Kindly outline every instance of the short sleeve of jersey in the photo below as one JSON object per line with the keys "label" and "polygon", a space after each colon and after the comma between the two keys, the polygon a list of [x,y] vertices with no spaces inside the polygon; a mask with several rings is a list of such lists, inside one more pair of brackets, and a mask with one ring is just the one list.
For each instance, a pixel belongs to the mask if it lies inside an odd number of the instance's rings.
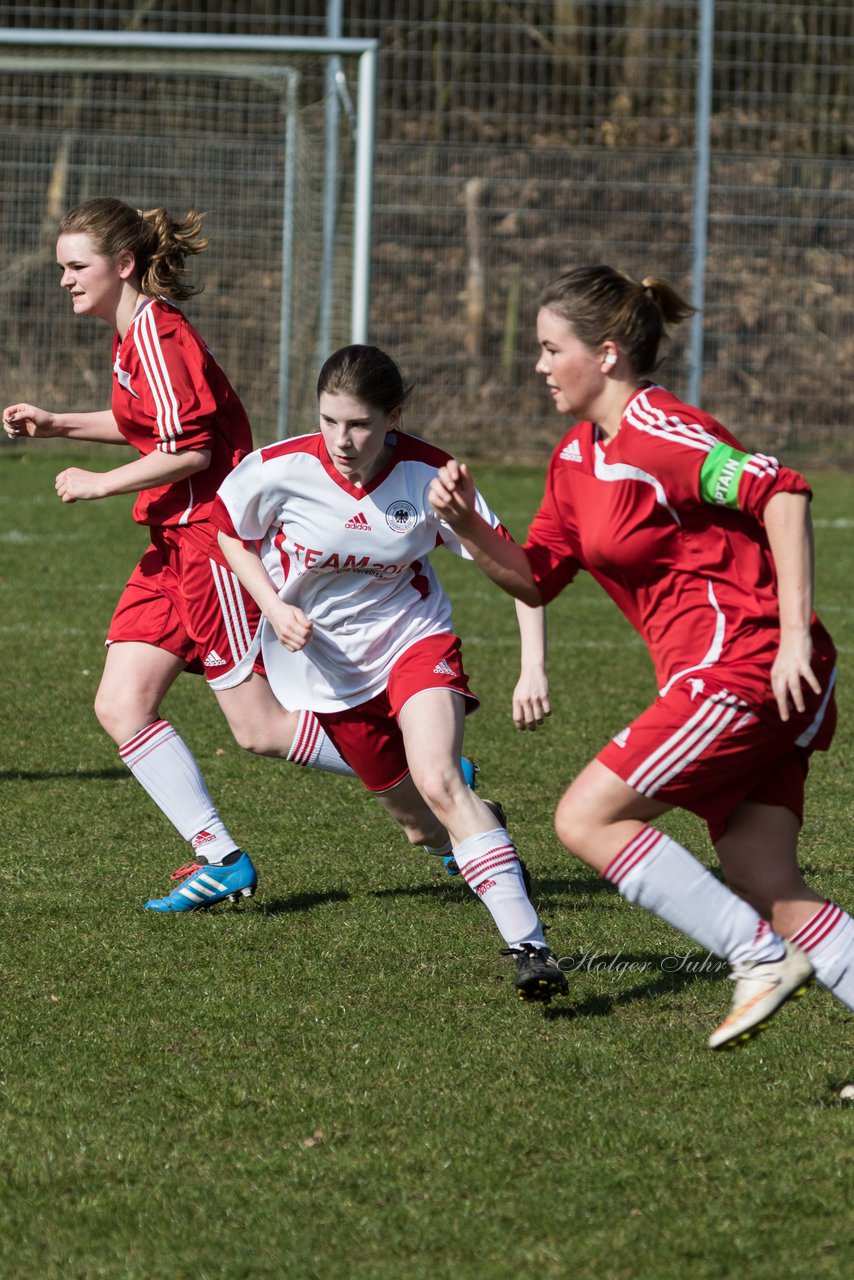
{"label": "short sleeve of jersey", "polygon": [[775,457],[759,453],[749,453],[724,441],[718,441],[710,450],[700,467],[699,482],[699,497],[704,503],[741,510],[761,522],[765,507],[772,496],[779,492],[803,493],[811,497],[810,486],[799,473],[782,466]]}
{"label": "short sleeve of jersey", "polygon": [[572,517],[560,507],[556,484],[555,462],[560,450],[560,444],[552,456],[547,475],[545,492],[542,502],[529,527],[528,534],[523,547],[535,582],[545,605],[555,598],[575,577],[581,565],[575,554]]}
{"label": "short sleeve of jersey", "polygon": [[669,504],[675,511],[699,504],[739,510],[760,522],[767,502],[777,492],[811,493],[809,486],[800,474],[782,466],[773,456],[747,451],[733,435],[708,414],[683,404],[662,389],[650,388],[630,403],[624,415],[623,429],[629,428],[620,443],[621,457],[661,483]]}
{"label": "short sleeve of jersey", "polygon": [[142,411],[155,426],[155,449],[172,453],[188,449],[204,449],[212,446],[217,410],[216,396],[208,377],[208,354],[204,345],[178,311],[150,305],[135,320],[133,335],[136,368],[132,378],[132,385]]}
{"label": "short sleeve of jersey", "polygon": [[284,487],[278,482],[279,470],[264,464],[263,450],[258,449],[247,455],[227,477],[220,487],[211,518],[218,528],[227,534],[247,542],[257,542],[262,540],[273,522],[285,496]]}

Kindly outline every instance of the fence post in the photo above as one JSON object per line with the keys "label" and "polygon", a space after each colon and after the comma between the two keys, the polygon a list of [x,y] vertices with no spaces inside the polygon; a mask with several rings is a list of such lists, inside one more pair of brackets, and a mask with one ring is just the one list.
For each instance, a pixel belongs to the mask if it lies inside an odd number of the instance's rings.
{"label": "fence post", "polygon": [[[332,300],[337,223],[339,120],[339,105],[337,81],[341,66],[340,58],[334,54],[327,58],[325,72],[325,142],[321,280],[318,337],[318,365],[322,364],[330,354],[332,349],[331,332]],[[340,38],[342,29],[342,0],[327,0],[326,35],[331,38]]]}
{"label": "fence post", "polygon": [[700,407],[703,366],[703,336],[705,293],[705,280],[710,169],[710,120],[711,114],[714,29],[714,0],[700,0],[699,14],[697,98],[695,116],[696,142],[696,162],[694,188],[692,253],[692,305],[697,309],[691,319],[690,375],[687,399],[690,404]]}
{"label": "fence post", "polygon": [[291,69],[286,69],[284,153],[284,170],[282,236],[282,265],[280,302],[278,438],[283,439],[289,435],[290,413],[290,359],[292,328],[293,296],[294,213],[296,196],[298,83],[300,75]]}

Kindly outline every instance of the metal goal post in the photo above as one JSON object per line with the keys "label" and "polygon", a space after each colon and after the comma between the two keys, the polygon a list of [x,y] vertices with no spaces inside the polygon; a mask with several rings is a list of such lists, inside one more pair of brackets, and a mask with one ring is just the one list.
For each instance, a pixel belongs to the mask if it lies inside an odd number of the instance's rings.
{"label": "metal goal post", "polygon": [[[206,291],[186,305],[247,404],[259,441],[312,429],[316,419],[313,390],[318,364],[342,342],[366,342],[369,334],[377,63],[378,41],[364,39],[0,29],[1,70],[0,115],[5,137],[0,169],[0,344],[6,353],[7,390],[14,396],[69,406],[103,389],[103,336],[76,329],[50,290],[55,288],[53,245],[56,224],[66,209],[93,195],[114,194],[140,207],[158,204],[182,215],[191,206],[207,211],[212,244],[197,266]],[[329,136],[329,84],[341,97],[348,125]]]}

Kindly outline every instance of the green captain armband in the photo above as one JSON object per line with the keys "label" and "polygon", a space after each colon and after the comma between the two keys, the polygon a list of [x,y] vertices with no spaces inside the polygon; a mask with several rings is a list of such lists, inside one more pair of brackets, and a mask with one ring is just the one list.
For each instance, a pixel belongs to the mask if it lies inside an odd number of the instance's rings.
{"label": "green captain armband", "polygon": [[700,497],[706,503],[738,509],[738,494],[740,479],[746,464],[751,456],[724,443],[719,443],[711,449],[701,468],[700,475]]}

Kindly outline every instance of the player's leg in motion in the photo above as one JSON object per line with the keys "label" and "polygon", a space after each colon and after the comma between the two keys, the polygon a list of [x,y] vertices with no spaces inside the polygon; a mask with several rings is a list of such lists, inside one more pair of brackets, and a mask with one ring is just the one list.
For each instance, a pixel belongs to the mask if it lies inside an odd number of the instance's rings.
{"label": "player's leg in motion", "polygon": [[805,883],[798,864],[797,853],[800,824],[795,814],[785,807],[744,802],[732,815],[724,834],[715,845],[728,885],[766,918],[777,933],[793,942],[808,955],[819,983],[832,993],[847,1009],[854,1011],[854,919],[834,903],[820,896]]}
{"label": "player's leg in motion", "polygon": [[413,784],[448,835],[459,872],[489,910],[504,941],[517,962],[516,991],[522,1000],[546,1000],[567,990],[566,979],[546,945],[541,924],[527,892],[522,864],[500,815],[467,784],[460,762],[465,712],[464,698],[448,688],[432,688],[416,693],[407,700],[397,714]]}
{"label": "player's leg in motion", "polygon": [[154,900],[146,905],[153,910],[187,910],[211,905],[226,898],[252,895],[258,878],[248,855],[238,848],[214,804],[194,756],[170,723],[159,716],[160,702],[185,666],[183,660],[152,645],[134,642],[118,642],[110,645],[94,707],[99,722],[116,743],[122,760],[162,812],[192,848],[199,865],[181,870],[190,878],[166,899]]}
{"label": "player's leg in motion", "polygon": [[253,673],[240,683],[228,688],[219,688],[214,681],[213,690],[237,744],[251,753],[283,759],[296,764],[354,778],[354,772],[341,757],[313,712],[304,710],[290,711],[278,701],[264,675]]}
{"label": "player's leg in motion", "polygon": [[812,966],[803,951],[781,938],[748,902],[737,896],[676,841],[648,824],[671,807],[640,795],[597,759],[591,761],[561,798],[555,818],[557,834],[565,846],[616,886],[622,895],[673,926],[707,950],[728,960],[737,984],[731,1013],[709,1040],[710,1048],[726,1048],[751,1038],[788,998],[803,991],[813,975]]}

